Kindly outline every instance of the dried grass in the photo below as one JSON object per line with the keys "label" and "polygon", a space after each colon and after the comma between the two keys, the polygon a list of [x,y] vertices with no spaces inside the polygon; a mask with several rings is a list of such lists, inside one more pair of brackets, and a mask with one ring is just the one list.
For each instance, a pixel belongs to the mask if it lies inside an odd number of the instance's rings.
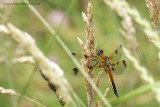
{"label": "dried grass", "polygon": [[[159,49],[160,49],[160,38],[157,33],[152,28],[149,22],[143,18],[142,19],[141,15],[136,8],[132,7],[132,9],[125,0],[104,0],[107,5],[117,12],[117,14],[123,18],[123,20],[127,20],[126,19],[124,14],[127,14],[128,18],[131,17],[142,27],[147,36],[148,40],[152,43]],[[132,63],[133,61],[133,65],[141,74],[142,79],[149,83],[149,84],[153,85],[155,82],[153,77],[145,67],[139,64],[138,60],[133,56],[130,53],[125,47],[124,49],[123,49],[126,56]],[[146,2],[149,9],[150,15],[152,22],[153,25],[156,29],[157,23],[158,22],[159,24],[159,14],[158,1],[156,0],[147,0]],[[126,21],[125,27],[126,26],[128,27],[124,28],[126,31],[121,30],[121,32],[126,38],[128,34],[132,34],[127,32],[127,28],[129,31],[129,27],[126,25],[132,26],[133,26],[130,21]],[[156,94],[156,98],[159,103],[160,101],[160,91],[159,93],[158,88],[153,88],[153,90]],[[129,45],[132,45],[137,44],[135,43],[137,42],[132,42],[134,43]],[[156,17],[156,19],[155,20],[154,13]],[[134,41],[134,38],[130,38],[133,39]],[[122,10],[124,11],[121,11]]]}
{"label": "dried grass", "polygon": [[136,30],[135,32],[135,27],[133,26],[133,22],[131,17],[128,13],[126,9],[126,8],[121,5],[119,5],[116,1],[112,0],[114,1],[109,0],[105,0],[105,3],[113,10],[121,17],[122,17],[122,21],[121,23],[124,29],[125,30],[120,29],[120,31],[124,37],[125,37],[128,42],[129,45],[131,49],[134,49],[138,47],[139,45],[139,44],[136,39],[135,36]]}
{"label": "dried grass", "polygon": [[[14,90],[10,89],[6,89],[2,87],[0,87],[0,94],[7,95],[19,96],[21,95]],[[30,101],[43,107],[47,107],[46,106],[28,97],[24,96],[23,95],[24,98]]]}
{"label": "dried grass", "polygon": [[[132,56],[130,52],[128,52],[130,51],[125,48],[123,48],[123,50],[125,54],[126,57],[132,62],[134,67],[141,73],[140,75],[142,79],[146,81],[148,83],[152,85],[156,84],[155,83],[153,76],[150,74],[147,68],[139,64],[138,60],[133,56]],[[155,92],[156,98],[159,103],[160,101],[160,92],[158,88],[153,88],[152,90]]]}
{"label": "dried grass", "polygon": [[[82,41],[78,38],[79,43],[80,41],[80,46],[82,50],[82,53],[85,55],[89,56],[93,56],[95,54],[96,50],[96,45],[94,43],[93,25],[93,18],[92,7],[90,3],[88,3],[87,12],[87,16],[83,11],[82,14],[83,20],[86,26],[86,44],[84,45]],[[87,57],[83,56],[83,60],[81,62],[85,72],[87,73],[92,80],[93,81],[94,77],[93,66],[92,68],[93,62],[92,63],[93,57],[85,58]],[[92,86],[91,85],[87,79],[86,77],[85,80],[85,87],[87,91],[88,106],[91,107],[91,106],[93,102]]]}
{"label": "dried grass", "polygon": [[[158,0],[146,0],[146,4],[149,10],[151,21],[151,22],[153,26],[157,32],[159,36],[159,40],[160,38],[160,13],[158,4]],[[149,41],[153,44],[156,45],[157,43],[156,44],[157,40],[156,42],[153,38],[149,37],[148,36]],[[159,59],[159,55],[158,54],[158,58],[156,59]],[[159,42],[160,44],[160,39]],[[158,60],[159,62],[160,60]]]}
{"label": "dried grass", "polygon": [[154,27],[154,28],[158,30],[157,27],[160,22],[160,13],[158,4],[158,0],[146,0],[146,4],[149,10],[151,20],[152,24]]}
{"label": "dried grass", "polygon": [[51,84],[57,88],[57,93],[61,98],[62,102],[65,102],[67,104],[71,102],[71,98],[70,93],[67,87],[70,87],[67,81],[64,77],[63,75],[63,71],[61,69],[56,63],[49,61],[50,60],[46,58],[36,45],[34,39],[27,33],[22,31],[15,27],[11,24],[8,24],[8,26],[4,28],[6,28],[10,32],[12,37],[18,42],[22,45],[23,45],[26,50],[30,53],[34,60],[38,63],[42,70],[42,72]]}
{"label": "dried grass", "polygon": [[[159,49],[160,49],[160,36],[157,35],[160,34],[159,30],[157,28],[156,32],[157,31],[156,33],[152,28],[150,24],[146,19],[142,18],[141,14],[138,11],[135,7],[133,7],[131,8],[125,0],[121,1],[117,0],[104,0],[106,4],[110,6],[110,7],[114,9],[115,8],[117,8],[117,6],[121,6],[121,7],[125,8],[125,9],[127,12],[133,19],[134,20],[141,26],[145,33],[149,41],[155,46]],[[152,0],[152,2],[148,1],[146,3],[149,8],[151,19],[153,20],[152,22],[155,27],[156,27],[157,23],[155,20],[155,18],[153,18],[153,13],[154,11],[156,15],[157,13],[157,20],[159,20],[158,4],[157,0]],[[153,2],[153,6],[152,4]]]}
{"label": "dried grass", "polygon": [[[96,51],[96,46],[97,46],[94,41],[93,24],[93,16],[91,3],[88,3],[87,12],[87,16],[83,11],[82,14],[83,20],[86,26],[86,41],[85,45],[84,45],[82,40],[79,38],[77,38],[80,44],[81,49],[84,56],[83,55],[83,60],[81,60],[81,63],[85,72],[89,75],[89,79],[90,77],[92,82],[94,79],[93,64],[92,59],[93,61],[93,56],[95,55]],[[98,102],[97,100],[94,105],[94,101],[94,97],[97,93],[95,89],[92,86],[86,77],[85,78],[85,87],[87,91],[87,95],[88,105],[90,107],[94,106],[101,105],[102,106],[103,105],[103,101],[100,102],[100,104],[98,104]],[[100,76],[102,73],[103,72],[99,72],[96,79],[96,85],[98,89],[99,87],[99,80]],[[108,94],[106,93],[105,92],[104,97]],[[90,56],[92,57],[87,57],[84,55]]]}
{"label": "dried grass", "polygon": [[[96,80],[96,85],[99,89],[99,85],[100,77],[103,72],[104,71],[102,71],[98,73]],[[97,94],[95,90],[93,90],[94,92],[93,97]]]}
{"label": "dried grass", "polygon": [[14,58],[12,59],[12,63],[35,63],[35,62],[32,56],[21,56],[23,57]]}
{"label": "dried grass", "polygon": [[[102,107],[104,103],[103,101],[98,101],[100,102],[96,101],[94,105],[94,107]],[[105,93],[104,91],[104,96],[105,98],[109,90],[109,88],[106,88]]]}

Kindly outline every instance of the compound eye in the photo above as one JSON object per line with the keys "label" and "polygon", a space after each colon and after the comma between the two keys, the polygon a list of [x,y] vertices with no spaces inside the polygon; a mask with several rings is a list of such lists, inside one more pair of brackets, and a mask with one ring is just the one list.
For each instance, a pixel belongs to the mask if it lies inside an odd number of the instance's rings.
{"label": "compound eye", "polygon": [[103,50],[100,50],[101,53],[103,53]]}
{"label": "compound eye", "polygon": [[97,55],[101,55],[103,52],[103,50],[101,49],[97,49]]}

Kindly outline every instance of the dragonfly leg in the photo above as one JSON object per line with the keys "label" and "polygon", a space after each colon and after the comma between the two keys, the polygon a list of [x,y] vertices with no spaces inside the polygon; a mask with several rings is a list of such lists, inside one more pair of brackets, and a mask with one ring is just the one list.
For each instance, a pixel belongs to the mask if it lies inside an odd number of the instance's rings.
{"label": "dragonfly leg", "polygon": [[96,67],[99,62],[97,59],[96,62],[93,66],[94,67]]}
{"label": "dragonfly leg", "polygon": [[79,71],[79,69],[77,68],[73,68],[74,74],[75,75],[77,75]]}
{"label": "dragonfly leg", "polygon": [[94,59],[95,63],[93,66],[95,68],[102,68],[103,66],[103,65],[99,63],[101,62],[97,59]]}
{"label": "dragonfly leg", "polygon": [[112,65],[111,64],[111,68],[114,72],[114,69]]}
{"label": "dragonfly leg", "polygon": [[93,59],[92,61],[97,61],[97,59]]}
{"label": "dragonfly leg", "polygon": [[107,67],[105,66],[104,68],[107,73]]}

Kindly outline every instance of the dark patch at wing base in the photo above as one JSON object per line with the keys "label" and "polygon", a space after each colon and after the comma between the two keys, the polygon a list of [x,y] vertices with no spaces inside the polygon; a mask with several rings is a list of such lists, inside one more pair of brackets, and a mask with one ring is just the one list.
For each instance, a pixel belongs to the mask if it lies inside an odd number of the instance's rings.
{"label": "dark patch at wing base", "polygon": [[83,56],[86,58],[88,58],[88,56],[86,55]]}
{"label": "dark patch at wing base", "polygon": [[127,65],[124,59],[123,62],[123,63],[126,68],[127,66]]}
{"label": "dark patch at wing base", "polygon": [[71,54],[75,56],[77,54],[73,53]]}
{"label": "dark patch at wing base", "polygon": [[115,53],[116,51],[116,54],[118,54],[118,50],[116,49]]}
{"label": "dark patch at wing base", "polygon": [[75,75],[77,75],[79,70],[77,69],[79,68],[73,68],[74,74]]}

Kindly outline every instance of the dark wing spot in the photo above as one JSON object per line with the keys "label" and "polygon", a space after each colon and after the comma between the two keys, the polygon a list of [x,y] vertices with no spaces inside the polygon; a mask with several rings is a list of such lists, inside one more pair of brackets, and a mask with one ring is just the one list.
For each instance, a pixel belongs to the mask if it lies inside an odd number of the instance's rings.
{"label": "dark wing spot", "polygon": [[126,68],[127,66],[125,60],[123,60],[123,63]]}
{"label": "dark wing spot", "polygon": [[115,53],[116,51],[116,54],[118,54],[118,50],[116,49]]}
{"label": "dark wing spot", "polygon": [[119,62],[117,62],[117,65],[119,65]]}
{"label": "dark wing spot", "polygon": [[78,73],[78,68],[73,68],[74,74],[77,75]]}
{"label": "dark wing spot", "polygon": [[77,54],[73,53],[71,54],[75,56]]}
{"label": "dark wing spot", "polygon": [[88,56],[86,55],[83,56],[86,58],[88,58]]}
{"label": "dark wing spot", "polygon": [[103,53],[103,52],[102,48],[100,52]]}

